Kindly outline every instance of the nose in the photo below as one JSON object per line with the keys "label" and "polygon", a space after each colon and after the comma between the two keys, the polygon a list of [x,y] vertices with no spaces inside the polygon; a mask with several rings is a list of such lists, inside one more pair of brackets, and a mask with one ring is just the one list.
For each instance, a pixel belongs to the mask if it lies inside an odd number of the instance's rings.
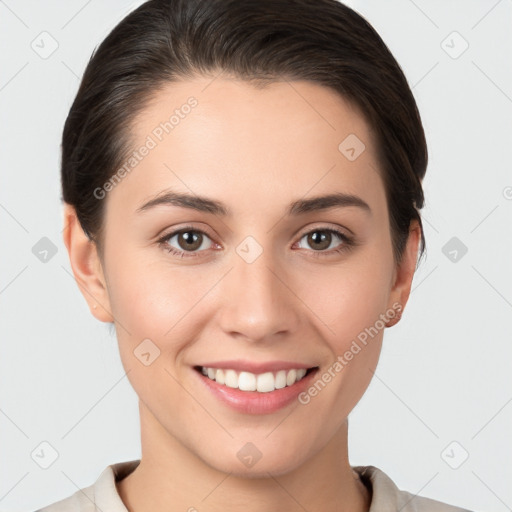
{"label": "nose", "polygon": [[293,292],[293,285],[290,281],[289,274],[277,263],[270,250],[264,250],[254,261],[246,260],[238,254],[234,254],[234,266],[222,283],[222,294],[223,298],[219,315],[221,327],[226,334],[251,342],[266,343],[276,342],[276,337],[281,338],[293,335],[300,327],[301,317],[300,313],[301,301]]}

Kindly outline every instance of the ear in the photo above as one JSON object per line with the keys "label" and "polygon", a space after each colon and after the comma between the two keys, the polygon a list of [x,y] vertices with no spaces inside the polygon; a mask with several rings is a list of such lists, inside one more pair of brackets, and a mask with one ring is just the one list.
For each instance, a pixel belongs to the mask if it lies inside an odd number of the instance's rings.
{"label": "ear", "polygon": [[83,230],[77,217],[75,207],[64,202],[64,221],[63,240],[67,249],[73,273],[80,290],[84,296],[94,317],[103,322],[113,322],[108,292],[101,262],[95,243],[89,239]]}
{"label": "ear", "polygon": [[402,306],[397,315],[385,326],[390,327],[399,321],[409,297],[413,278],[416,269],[419,246],[421,239],[421,228],[419,222],[414,218],[410,224],[409,234],[407,242],[403,253],[401,262],[396,266],[393,279],[393,283],[389,298],[388,308],[395,309],[392,305],[398,303]]}

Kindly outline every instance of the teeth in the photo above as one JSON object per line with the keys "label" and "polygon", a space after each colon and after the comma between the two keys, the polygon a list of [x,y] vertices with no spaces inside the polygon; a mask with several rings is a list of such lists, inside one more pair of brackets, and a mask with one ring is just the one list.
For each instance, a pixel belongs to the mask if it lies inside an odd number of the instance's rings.
{"label": "teeth", "polygon": [[297,378],[297,374],[296,370],[292,369],[287,373],[286,382],[287,386],[289,386],[296,382]]}
{"label": "teeth", "polygon": [[284,388],[286,386],[287,378],[286,379],[287,372],[284,370],[282,370],[277,372],[275,379],[275,388],[278,389]]}
{"label": "teeth", "polygon": [[225,385],[232,388],[238,388],[238,378],[237,373],[233,370],[226,370],[225,373]]}
{"label": "teeth", "polygon": [[238,379],[238,389],[245,391],[256,391],[256,384],[257,378],[254,374],[244,371],[239,374]]}
{"label": "teeth", "polygon": [[225,375],[223,370],[220,369],[216,371],[215,380],[220,384],[224,384],[225,382]]}
{"label": "teeth", "polygon": [[225,370],[212,368],[201,367],[202,374],[215,381],[220,384],[233,388],[237,388],[243,391],[256,391],[264,393],[269,392],[289,386],[302,379],[305,375],[307,370],[303,368],[300,369],[282,370],[275,372],[268,372],[257,375],[249,372],[243,371],[238,374],[235,370],[229,369]]}

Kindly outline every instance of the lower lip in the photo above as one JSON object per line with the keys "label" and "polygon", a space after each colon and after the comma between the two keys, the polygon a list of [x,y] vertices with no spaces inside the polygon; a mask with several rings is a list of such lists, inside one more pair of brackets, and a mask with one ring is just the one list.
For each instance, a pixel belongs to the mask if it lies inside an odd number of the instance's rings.
{"label": "lower lip", "polygon": [[219,399],[224,403],[236,410],[248,414],[268,414],[279,410],[289,405],[297,399],[298,395],[302,392],[309,386],[312,379],[319,369],[317,367],[299,381],[296,381],[293,385],[272,391],[263,393],[255,391],[243,391],[237,388],[232,388],[217,382],[205,376],[199,371],[193,369],[194,373],[198,376],[207,388]]}

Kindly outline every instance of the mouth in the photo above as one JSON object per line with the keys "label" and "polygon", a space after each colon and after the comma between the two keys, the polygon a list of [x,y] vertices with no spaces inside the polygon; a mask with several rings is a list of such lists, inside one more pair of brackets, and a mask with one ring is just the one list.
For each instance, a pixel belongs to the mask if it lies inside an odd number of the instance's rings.
{"label": "mouth", "polygon": [[272,372],[270,371],[258,374],[246,371],[239,371],[229,368],[218,368],[202,366],[194,366],[195,370],[216,383],[230,388],[248,392],[268,393],[277,390],[292,386],[303,379],[319,367],[284,369]]}
{"label": "mouth", "polygon": [[[282,409],[298,401],[298,395],[309,387],[315,375],[319,370],[319,366],[309,367],[302,367],[298,365],[277,363],[270,365],[263,366],[245,364],[241,365],[232,362],[232,364],[220,364],[204,366],[194,366],[193,369],[207,393],[225,405],[238,412],[246,414],[269,414]],[[255,372],[246,371],[250,366]]]}

